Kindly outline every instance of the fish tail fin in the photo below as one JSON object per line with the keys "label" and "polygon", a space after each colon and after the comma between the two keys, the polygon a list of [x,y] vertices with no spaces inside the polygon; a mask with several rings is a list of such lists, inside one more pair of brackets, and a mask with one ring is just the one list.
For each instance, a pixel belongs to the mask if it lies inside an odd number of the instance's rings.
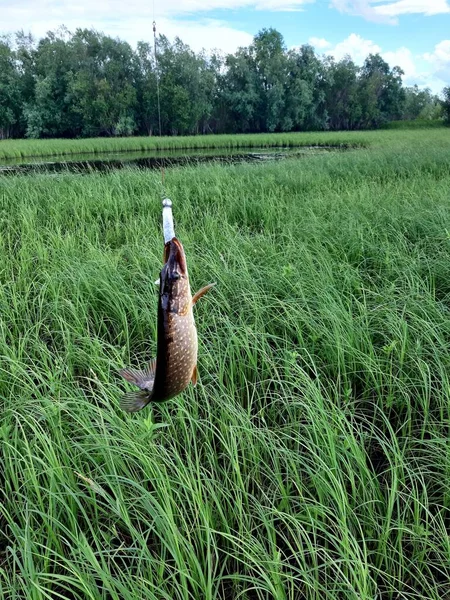
{"label": "fish tail fin", "polygon": [[119,372],[120,375],[129,382],[135,385],[141,389],[150,392],[152,391],[155,377],[156,369],[156,359],[152,359],[148,364],[147,368],[143,370],[136,369],[130,368],[121,369]]}
{"label": "fish tail fin", "polygon": [[213,287],[217,284],[215,282],[205,286],[197,292],[194,296],[192,300],[192,306]]}
{"label": "fish tail fin", "polygon": [[120,406],[122,410],[132,413],[137,412],[143,409],[150,401],[150,399],[147,392],[142,391],[137,392],[129,392],[123,396],[120,402]]}
{"label": "fish tail fin", "polygon": [[120,403],[121,408],[127,412],[136,412],[142,409],[150,402],[151,394],[153,390],[156,370],[156,359],[152,359],[145,370],[139,370],[131,368],[123,369],[119,371],[120,375],[129,382],[139,387],[141,391],[127,393],[122,399]]}

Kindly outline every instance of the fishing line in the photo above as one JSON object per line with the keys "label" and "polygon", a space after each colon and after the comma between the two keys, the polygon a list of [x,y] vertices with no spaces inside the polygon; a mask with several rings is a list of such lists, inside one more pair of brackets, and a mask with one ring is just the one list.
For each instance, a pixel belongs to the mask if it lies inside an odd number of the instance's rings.
{"label": "fishing line", "polygon": [[160,97],[159,74],[158,70],[157,49],[156,25],[156,21],[153,21],[154,46],[155,70],[156,75],[157,93],[158,116],[159,128],[159,136],[161,137],[162,133],[161,124],[161,116]]}
{"label": "fishing line", "polygon": [[[155,3],[153,0],[153,18],[154,16],[153,24],[154,46],[154,50],[155,72],[156,76],[157,96],[158,115],[159,133],[159,137],[162,138],[161,115],[160,95],[159,74],[158,68],[157,45],[156,29],[155,12]],[[164,167],[162,165],[161,170],[161,182],[162,186],[163,196],[165,196],[164,189],[165,175],[164,171]]]}

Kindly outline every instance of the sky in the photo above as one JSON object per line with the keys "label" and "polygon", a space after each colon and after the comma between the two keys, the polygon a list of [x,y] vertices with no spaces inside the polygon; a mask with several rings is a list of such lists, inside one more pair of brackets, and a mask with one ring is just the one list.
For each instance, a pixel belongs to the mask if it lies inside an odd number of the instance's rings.
{"label": "sky", "polygon": [[239,46],[248,46],[260,29],[273,27],[282,34],[288,48],[310,43],[319,54],[329,54],[339,59],[348,54],[360,65],[369,53],[380,53],[391,67],[398,65],[404,70],[404,84],[430,88],[435,93],[440,93],[445,86],[450,85],[450,0],[12,0],[0,0],[0,35],[22,30],[39,38],[63,25],[71,31],[81,28],[93,28],[108,35],[126,40],[134,46],[138,40],[150,41],[152,37],[152,21],[156,21],[157,31],[172,39],[177,36],[197,51],[217,49],[226,52],[234,52]]}

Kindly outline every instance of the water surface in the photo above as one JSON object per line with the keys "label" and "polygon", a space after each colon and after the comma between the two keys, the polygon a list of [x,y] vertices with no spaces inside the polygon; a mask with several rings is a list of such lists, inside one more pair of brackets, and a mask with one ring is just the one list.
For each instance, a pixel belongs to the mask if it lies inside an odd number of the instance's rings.
{"label": "water surface", "polygon": [[51,172],[69,171],[74,172],[106,171],[131,166],[142,168],[156,169],[180,165],[197,164],[208,162],[235,163],[244,161],[249,162],[280,160],[287,158],[308,156],[314,153],[346,149],[341,146],[337,147],[329,146],[309,146],[292,148],[258,148],[220,149],[163,150],[98,153],[77,154],[63,155],[52,157],[35,157],[0,159],[0,174]]}

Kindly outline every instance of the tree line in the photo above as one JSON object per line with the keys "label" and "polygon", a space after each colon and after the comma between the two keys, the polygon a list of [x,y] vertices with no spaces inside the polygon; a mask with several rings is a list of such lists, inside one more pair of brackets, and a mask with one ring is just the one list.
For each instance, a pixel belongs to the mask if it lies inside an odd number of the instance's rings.
{"label": "tree line", "polygon": [[446,110],[450,117],[450,88],[444,89],[446,101],[441,101],[427,89],[402,86],[402,71],[398,66],[390,67],[379,54],[370,54],[360,68],[348,56],[337,62],[332,56],[319,57],[309,44],[288,50],[281,34],[273,29],[265,29],[258,33],[251,44],[229,55],[197,53],[177,37],[172,44],[163,34],[158,37],[155,54],[152,43],[139,42],[135,50],[126,42],[89,29],[78,29],[73,34],[63,27],[37,41],[22,32],[0,39],[0,138],[15,137],[43,138],[142,135],[178,135],[188,134],[360,129],[375,128],[395,119],[439,118]]}

